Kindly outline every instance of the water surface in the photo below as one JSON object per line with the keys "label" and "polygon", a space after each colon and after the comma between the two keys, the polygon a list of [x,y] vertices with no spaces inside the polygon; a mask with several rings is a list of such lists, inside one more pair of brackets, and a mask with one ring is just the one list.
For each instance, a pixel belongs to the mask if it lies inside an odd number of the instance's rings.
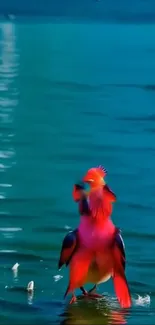
{"label": "water surface", "polygon": [[[155,25],[128,25],[66,22],[56,23],[31,22],[0,22],[0,209],[0,323],[5,324],[75,324],[120,324],[125,319],[128,324],[154,324],[155,291],[154,276],[155,260],[154,256],[155,244],[155,187],[154,183],[155,177],[155,44],[154,37]],[[73,183],[81,178],[87,169],[102,163],[108,170],[107,181],[117,196],[118,200],[114,207],[113,218],[116,225],[122,228],[127,254],[127,276],[133,297],[133,307],[129,313],[122,313],[117,303],[111,282],[100,286],[99,291],[106,296],[102,301],[95,301],[80,300],[76,305],[68,307],[67,301],[62,300],[66,289],[68,278],[67,270],[57,271],[57,263],[62,239],[69,229],[77,226],[79,219],[77,208],[71,197]],[[30,280],[35,280],[35,289],[33,297],[22,290]],[[18,274],[13,274],[11,268],[17,261],[20,265]]]}

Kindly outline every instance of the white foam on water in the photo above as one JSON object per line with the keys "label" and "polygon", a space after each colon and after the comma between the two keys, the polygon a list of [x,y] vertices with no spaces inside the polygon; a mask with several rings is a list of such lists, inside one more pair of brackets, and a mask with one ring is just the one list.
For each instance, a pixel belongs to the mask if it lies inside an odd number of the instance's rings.
{"label": "white foam on water", "polygon": [[[136,299],[134,294],[134,298],[132,295],[132,304],[133,308],[134,306],[139,307],[137,306],[142,307],[149,307],[151,303],[151,298],[149,294],[145,294],[142,296],[138,294],[135,295],[137,296]],[[119,306],[118,300],[117,300],[116,296],[110,296],[107,292],[105,293],[104,291],[103,295],[103,299],[104,297],[112,308],[118,308]],[[101,300],[98,301],[101,302],[102,302],[102,298]]]}
{"label": "white foam on water", "polygon": [[[12,187],[12,184],[5,184],[1,183],[0,186],[1,187]],[[0,158],[1,158],[1,157],[0,156]]]}
{"label": "white foam on water", "polygon": [[23,229],[19,227],[2,227],[4,228],[0,227],[0,231],[5,232],[16,232],[24,230]]}
{"label": "white foam on water", "polygon": [[138,296],[136,300],[134,297],[133,301],[134,305],[138,306],[142,306],[145,307],[149,306],[151,302],[151,298],[150,295],[146,294],[147,295],[143,296],[137,294],[137,296]]}
{"label": "white foam on water", "polygon": [[28,298],[28,304],[31,305],[33,304],[34,288],[34,281],[30,281],[27,286]]}
{"label": "white foam on water", "polygon": [[60,275],[56,275],[54,276],[53,277],[55,282],[59,281],[64,277]]}
{"label": "white foam on water", "polygon": [[27,286],[27,291],[30,292],[34,290],[34,281],[30,281]]}
{"label": "white foam on water", "polygon": [[13,271],[17,271],[17,270],[19,266],[18,262],[17,264],[16,262],[12,268]]}

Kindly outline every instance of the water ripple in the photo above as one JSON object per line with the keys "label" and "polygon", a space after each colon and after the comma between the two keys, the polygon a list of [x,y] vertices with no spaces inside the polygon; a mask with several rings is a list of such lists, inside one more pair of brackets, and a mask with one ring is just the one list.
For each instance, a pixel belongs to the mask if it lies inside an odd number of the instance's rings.
{"label": "water ripple", "polygon": [[[118,26],[118,36],[114,27],[75,24],[71,26],[58,24],[53,25],[39,24],[18,24],[10,22],[0,25],[0,160],[1,171],[0,190],[0,246],[0,282],[1,296],[5,298],[0,303],[1,312],[0,323],[49,324],[69,325],[78,324],[97,324],[151,323],[155,317],[153,308],[155,295],[154,278],[154,248],[155,234],[153,225],[155,208],[154,201],[154,125],[154,81],[153,52],[151,61],[146,51],[152,46],[154,26],[145,30],[148,36],[147,43],[144,42],[144,27],[128,26],[128,34]],[[66,233],[77,226],[79,219],[78,209],[71,197],[71,192],[75,179],[81,177],[87,168],[101,163],[105,164],[109,171],[108,182],[116,191],[118,198],[114,211],[114,220],[124,229],[123,236],[126,246],[126,265],[127,275],[132,294],[133,308],[125,314],[120,308],[118,302],[111,289],[110,283],[99,286],[98,290],[103,292],[104,298],[100,301],[89,301],[78,296],[78,303],[72,306],[68,305],[69,297],[64,302],[63,297],[68,281],[68,270],[64,267],[60,276],[57,267],[62,241]],[[35,290],[32,305],[30,310],[27,293],[21,294],[20,288],[25,288],[30,280],[35,280]],[[16,278],[12,271],[12,267],[17,262],[21,264]],[[49,33],[56,36],[49,41]],[[44,54],[40,50],[40,44],[43,44]],[[104,291],[108,285],[109,296]],[[100,2],[96,2],[95,6],[100,6]],[[71,42],[72,51],[68,50]],[[134,31],[137,32],[137,43]],[[6,291],[5,286],[12,289]],[[72,65],[70,58],[71,51],[72,55]],[[36,320],[34,313],[38,315]]]}
{"label": "water ripple", "polygon": [[12,227],[12,228],[5,227],[5,228],[0,227],[0,231],[5,232],[13,232],[22,231],[22,228],[18,228],[20,227],[16,228]]}
{"label": "water ripple", "polygon": [[9,188],[7,187],[12,187],[12,184],[0,184],[0,187]]}
{"label": "water ripple", "polygon": [[[13,266],[14,261],[17,261],[21,263],[24,262],[33,262],[42,260],[42,257],[38,255],[34,254],[26,254],[17,252],[17,250],[6,249],[4,250],[0,250],[1,263],[12,263]],[[18,244],[17,246],[19,247]]]}

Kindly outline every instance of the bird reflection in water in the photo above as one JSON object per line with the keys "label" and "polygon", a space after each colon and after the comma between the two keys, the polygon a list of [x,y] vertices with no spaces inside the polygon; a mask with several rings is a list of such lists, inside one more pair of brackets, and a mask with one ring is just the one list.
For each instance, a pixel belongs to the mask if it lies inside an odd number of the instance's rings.
{"label": "bird reflection in water", "polygon": [[89,300],[87,298],[79,300],[76,304],[68,305],[65,310],[63,314],[61,314],[62,319],[61,325],[91,325],[98,324],[102,325],[102,324],[106,325],[110,324],[112,325],[119,324],[119,325],[128,323],[127,322],[126,317],[128,314],[127,310],[122,310],[113,307],[109,305],[109,304],[104,298],[99,300]]}

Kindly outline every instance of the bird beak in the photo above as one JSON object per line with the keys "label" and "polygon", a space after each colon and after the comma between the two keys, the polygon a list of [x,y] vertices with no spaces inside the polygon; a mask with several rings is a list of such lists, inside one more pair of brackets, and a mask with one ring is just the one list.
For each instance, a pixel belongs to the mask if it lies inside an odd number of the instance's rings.
{"label": "bird beak", "polygon": [[82,180],[82,181],[86,183],[88,180],[88,179],[85,175]]}
{"label": "bird beak", "polygon": [[87,177],[87,175],[83,178],[83,182],[88,183],[90,183],[94,181],[93,179]]}

